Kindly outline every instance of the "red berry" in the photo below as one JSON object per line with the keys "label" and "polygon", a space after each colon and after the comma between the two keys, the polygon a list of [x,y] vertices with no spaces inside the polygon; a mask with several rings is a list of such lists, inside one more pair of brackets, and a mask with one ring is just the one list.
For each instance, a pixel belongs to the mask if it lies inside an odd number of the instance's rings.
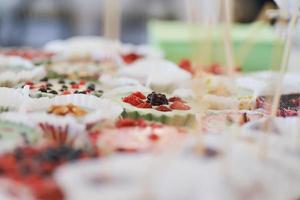
{"label": "red berry", "polygon": [[79,85],[75,84],[73,84],[71,85],[72,89],[79,89]]}
{"label": "red berry", "polygon": [[195,72],[192,66],[192,64],[188,59],[184,59],[179,62],[179,66],[180,68],[189,72],[192,74],[195,74]]}
{"label": "red berry", "polygon": [[170,105],[170,109],[171,108],[174,110],[188,110],[191,108],[189,106],[179,101],[175,101],[174,103]]}
{"label": "red berry", "polygon": [[132,93],[132,95],[140,98],[141,99],[146,99],[145,95],[140,92],[137,91],[137,92]]}
{"label": "red berry", "polygon": [[140,104],[136,107],[141,108],[146,108],[144,109],[152,108],[151,104],[147,103],[148,102],[144,102]]}
{"label": "red berry", "polygon": [[80,80],[79,84],[81,85],[85,85],[86,83],[86,81],[84,80]]}
{"label": "red berry", "polygon": [[144,102],[138,97],[133,95],[131,95],[123,98],[123,102],[124,102],[128,103],[134,106],[138,106],[140,104]]}
{"label": "red berry", "polygon": [[127,64],[130,64],[141,58],[142,58],[142,56],[134,53],[131,53],[123,55],[122,56],[123,61]]}
{"label": "red berry", "polygon": [[68,91],[63,91],[62,95],[67,95],[71,93]]}
{"label": "red berry", "polygon": [[178,101],[184,103],[186,102],[179,97],[175,97],[177,96],[169,98],[169,102],[173,102]]}
{"label": "red berry", "polygon": [[160,106],[157,108],[155,109],[162,112],[168,112],[173,111],[171,109],[166,106],[160,105],[162,106]]}
{"label": "red berry", "polygon": [[155,141],[157,141],[161,138],[156,134],[153,133],[148,136],[150,140]]}

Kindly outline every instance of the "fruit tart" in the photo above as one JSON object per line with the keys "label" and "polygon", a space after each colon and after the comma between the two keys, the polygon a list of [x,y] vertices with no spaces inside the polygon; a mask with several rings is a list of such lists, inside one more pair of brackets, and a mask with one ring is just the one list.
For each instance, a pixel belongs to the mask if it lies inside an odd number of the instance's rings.
{"label": "fruit tart", "polygon": [[193,126],[195,121],[195,112],[194,112],[190,102],[188,102],[180,97],[172,96],[167,97],[167,95],[160,93],[153,92],[148,94],[137,91],[127,95],[117,97],[117,100],[124,109],[122,116],[131,118],[138,119],[142,118],[146,120],[160,122],[164,124],[179,126]]}
{"label": "fruit tart", "polygon": [[136,119],[124,118],[120,119],[113,124],[108,123],[95,126],[89,129],[88,134],[91,142],[95,145],[102,151],[115,152],[161,152],[167,150],[173,145],[177,147],[186,139],[187,135],[187,131],[182,128],[177,128],[172,126],[162,125],[162,124],[144,121],[143,119]]}
{"label": "fruit tart", "polygon": [[51,200],[63,200],[64,196],[63,192],[56,183],[52,177],[55,169],[62,165],[78,160],[93,158],[97,157],[97,152],[90,152],[64,145],[48,145],[40,147],[35,147],[29,146],[16,148],[12,151],[0,155],[0,177],[3,179],[7,179],[23,185],[28,188],[36,199]]}
{"label": "fruit tart", "polygon": [[[47,76],[39,81],[31,82],[33,81],[28,81],[22,84],[21,87],[25,89],[24,90],[28,89],[29,96],[33,98],[48,97],[53,97],[62,95],[77,94],[83,94],[92,95],[97,97],[101,97],[103,93],[102,86],[101,88],[99,84],[92,82],[88,82],[84,80],[74,81],[66,79],[49,79]],[[27,86],[28,84],[28,87],[24,87]]]}

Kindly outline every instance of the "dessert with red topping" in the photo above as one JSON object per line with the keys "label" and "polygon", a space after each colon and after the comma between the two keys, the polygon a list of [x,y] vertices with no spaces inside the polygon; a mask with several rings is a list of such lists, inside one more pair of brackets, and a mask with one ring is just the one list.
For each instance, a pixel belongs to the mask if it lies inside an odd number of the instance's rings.
{"label": "dessert with red topping", "polygon": [[119,100],[124,108],[123,117],[128,117],[136,119],[142,118],[147,120],[160,122],[162,123],[174,125],[179,126],[189,126],[193,124],[195,119],[195,116],[191,106],[188,102],[179,97],[167,97],[165,94],[153,92],[149,94],[144,94],[138,91],[132,93],[128,96],[122,97]]}
{"label": "dessert with red topping", "polygon": [[122,59],[125,64],[131,64],[140,59],[144,58],[144,56],[133,52],[131,53],[123,54],[121,55]]}
{"label": "dessert with red topping", "polygon": [[90,129],[89,136],[93,144],[97,145],[100,150],[112,151],[123,152],[133,152],[158,151],[163,150],[167,147],[173,144],[183,142],[184,138],[186,138],[185,130],[169,126],[153,123],[147,122],[142,119],[133,119],[125,118],[119,120],[111,126],[104,127],[102,126],[94,127]]}
{"label": "dessert with red topping", "polygon": [[24,87],[28,85],[30,90],[29,93],[30,97],[34,98],[47,97],[54,97],[58,95],[80,94],[82,94],[93,95],[97,97],[101,97],[103,93],[102,87],[101,87],[97,84],[92,82],[88,82],[84,80],[80,80],[74,81],[66,79],[49,79],[46,77],[37,82],[28,81],[21,85]]}
{"label": "dessert with red topping", "polygon": [[44,147],[31,147],[29,146],[15,149],[11,152],[5,153],[0,156],[0,177],[12,180],[25,186],[28,187],[37,199],[50,200],[63,200],[64,198],[63,193],[53,179],[52,176],[56,168],[62,165],[73,161],[78,160],[96,157],[98,153],[92,152],[88,152],[80,149],[76,149],[72,147],[64,145],[52,145]]}
{"label": "dessert with red topping", "polygon": [[24,48],[20,49],[13,48],[9,49],[1,49],[0,51],[0,55],[11,56],[20,57],[27,60],[31,61],[35,64],[37,65],[47,63],[49,63],[54,55],[53,53],[45,51],[40,49]]}
{"label": "dessert with red topping", "polygon": [[[300,107],[300,94],[288,94],[280,96],[280,100],[279,107],[277,111],[277,116],[283,117],[287,117],[298,116],[300,112],[299,113]],[[256,108],[265,110],[268,114],[270,112],[272,104],[272,97],[270,96],[258,96],[256,100]]]}

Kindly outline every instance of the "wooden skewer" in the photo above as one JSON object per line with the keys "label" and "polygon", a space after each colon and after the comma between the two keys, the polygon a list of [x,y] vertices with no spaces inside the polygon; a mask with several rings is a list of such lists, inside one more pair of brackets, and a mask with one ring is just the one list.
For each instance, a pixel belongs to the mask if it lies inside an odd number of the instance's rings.
{"label": "wooden skewer", "polygon": [[233,0],[225,0],[224,9],[225,7],[225,16],[224,35],[224,43],[225,47],[226,63],[227,71],[228,75],[233,75],[235,66],[234,55],[232,42],[231,33],[232,24],[233,10]]}
{"label": "wooden skewer", "polygon": [[121,4],[120,0],[105,0],[104,3],[104,36],[108,38],[116,40],[120,38],[120,34],[121,14]]}
{"label": "wooden skewer", "polygon": [[196,0],[187,0],[185,1],[186,5],[187,21],[188,24],[194,24],[199,19],[198,17],[197,10],[198,6],[197,5]]}

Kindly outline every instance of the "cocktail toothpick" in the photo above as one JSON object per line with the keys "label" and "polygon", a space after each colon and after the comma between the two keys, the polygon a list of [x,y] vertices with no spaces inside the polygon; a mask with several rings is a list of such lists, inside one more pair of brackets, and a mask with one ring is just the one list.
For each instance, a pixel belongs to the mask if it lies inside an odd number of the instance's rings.
{"label": "cocktail toothpick", "polygon": [[225,7],[225,15],[224,34],[224,38],[225,54],[226,60],[227,74],[231,76],[232,74],[233,76],[235,65],[234,54],[232,42],[231,32],[233,17],[233,0],[225,0],[224,9]]}

